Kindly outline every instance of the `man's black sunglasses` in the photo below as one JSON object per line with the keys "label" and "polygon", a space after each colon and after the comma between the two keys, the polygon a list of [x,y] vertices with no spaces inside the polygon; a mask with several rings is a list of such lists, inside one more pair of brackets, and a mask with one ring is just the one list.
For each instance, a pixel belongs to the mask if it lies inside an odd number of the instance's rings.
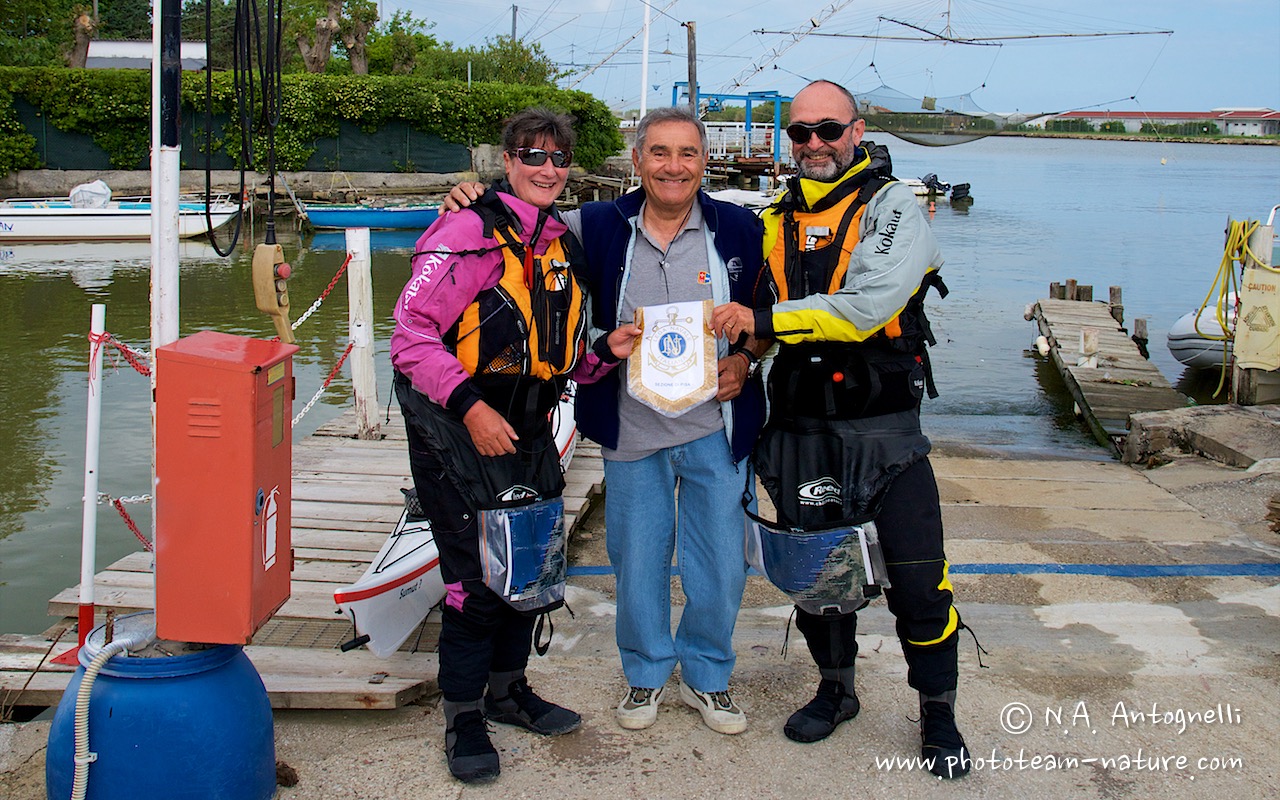
{"label": "man's black sunglasses", "polygon": [[804,144],[809,141],[813,133],[817,133],[818,137],[825,142],[834,142],[842,137],[846,129],[853,125],[856,120],[844,123],[828,120],[816,124],[794,123],[785,128],[789,138],[797,144]]}
{"label": "man's black sunglasses", "polygon": [[536,167],[544,165],[549,156],[554,167],[559,168],[566,168],[572,163],[572,151],[558,150],[551,152],[538,148],[522,147],[509,151],[514,155],[525,165]]}

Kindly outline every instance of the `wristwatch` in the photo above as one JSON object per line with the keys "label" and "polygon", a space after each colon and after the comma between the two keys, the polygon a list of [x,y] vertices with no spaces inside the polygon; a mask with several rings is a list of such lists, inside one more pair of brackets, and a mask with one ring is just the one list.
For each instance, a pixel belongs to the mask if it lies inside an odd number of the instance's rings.
{"label": "wristwatch", "polygon": [[747,375],[748,378],[754,377],[759,372],[761,364],[759,358],[748,349],[744,347],[735,351],[735,353],[745,356],[748,364]]}

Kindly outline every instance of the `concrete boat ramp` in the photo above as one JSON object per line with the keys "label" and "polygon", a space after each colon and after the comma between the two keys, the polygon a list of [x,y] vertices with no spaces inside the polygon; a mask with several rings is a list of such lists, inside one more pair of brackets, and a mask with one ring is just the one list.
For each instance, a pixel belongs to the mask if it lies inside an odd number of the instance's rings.
{"label": "concrete boat ramp", "polygon": [[[971,776],[947,786],[904,761],[918,754],[914,704],[890,615],[880,601],[861,614],[858,688],[864,710],[825,742],[802,746],[783,738],[785,717],[810,697],[817,678],[798,632],[788,630],[789,606],[776,590],[752,576],[736,634],[735,697],[750,717],[748,732],[730,738],[712,732],[681,702],[673,679],[654,728],[626,733],[612,719],[624,685],[613,639],[613,580],[592,567],[607,565],[601,511],[587,513],[573,538],[568,612],[559,610],[550,654],[531,661],[530,678],[538,692],[582,712],[586,724],[573,734],[551,740],[498,724],[492,736],[502,755],[503,775],[494,785],[467,788],[449,778],[442,753],[443,728],[430,655],[386,671],[421,684],[412,703],[388,710],[277,710],[277,757],[297,771],[297,785],[280,789],[280,798],[653,798],[905,797],[914,792],[946,792],[949,797],[1018,798],[1276,797],[1280,774],[1280,538],[1266,524],[1267,502],[1280,488],[1264,454],[1253,472],[1167,451],[1152,470],[1111,461],[1021,457],[942,446],[935,455],[959,610],[986,652],[963,633],[958,717],[977,763]],[[331,465],[299,455],[296,481],[333,482],[334,499],[300,498],[309,530],[330,530],[333,548],[369,552],[349,545],[358,532],[320,523],[322,507],[356,507],[341,485],[388,497],[406,480],[403,470],[352,480],[341,475],[367,444],[331,436]],[[45,721],[0,725],[0,797],[42,798]],[[328,646],[296,657],[309,666],[297,682],[321,684],[349,657]]]}

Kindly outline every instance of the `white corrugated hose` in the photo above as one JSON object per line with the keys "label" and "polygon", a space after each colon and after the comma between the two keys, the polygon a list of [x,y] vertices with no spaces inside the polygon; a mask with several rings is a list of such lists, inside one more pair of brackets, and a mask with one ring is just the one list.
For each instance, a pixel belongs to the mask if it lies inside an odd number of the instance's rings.
{"label": "white corrugated hose", "polygon": [[149,645],[154,639],[154,633],[146,633],[133,637],[119,638],[108,644],[94,657],[86,669],[77,693],[75,712],[74,740],[75,744],[72,800],[84,800],[86,795],[89,764],[96,760],[98,754],[89,752],[88,720],[91,691],[98,674],[110,659],[119,654],[131,650],[139,650]]}

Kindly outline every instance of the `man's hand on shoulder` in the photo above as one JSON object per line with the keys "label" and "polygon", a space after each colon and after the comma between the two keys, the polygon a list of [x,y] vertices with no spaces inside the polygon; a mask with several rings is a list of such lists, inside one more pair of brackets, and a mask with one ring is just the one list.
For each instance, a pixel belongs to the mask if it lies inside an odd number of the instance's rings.
{"label": "man's hand on shoulder", "polygon": [[486,188],[484,184],[479,182],[463,182],[456,185],[442,201],[442,209],[446,212],[456,212],[468,207],[485,193]]}

